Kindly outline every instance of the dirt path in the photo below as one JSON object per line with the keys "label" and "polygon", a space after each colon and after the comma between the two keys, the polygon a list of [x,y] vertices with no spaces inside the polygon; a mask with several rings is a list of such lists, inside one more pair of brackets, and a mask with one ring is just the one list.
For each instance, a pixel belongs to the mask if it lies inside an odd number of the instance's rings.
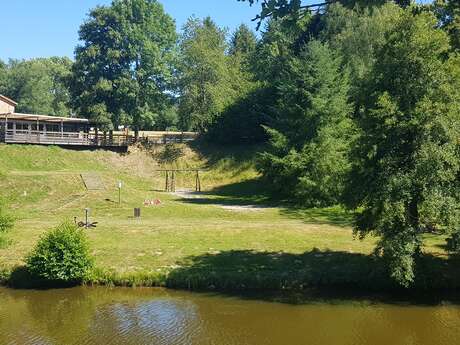
{"label": "dirt path", "polygon": [[216,206],[229,211],[238,212],[258,212],[267,210],[274,209],[269,207],[258,205],[251,205],[253,204],[245,205],[239,205],[235,204],[235,205],[219,203],[218,199],[215,200],[207,197],[206,194],[198,192],[187,190],[183,190],[181,191],[171,192],[170,194],[180,198],[190,200],[204,200],[209,201],[209,205]]}

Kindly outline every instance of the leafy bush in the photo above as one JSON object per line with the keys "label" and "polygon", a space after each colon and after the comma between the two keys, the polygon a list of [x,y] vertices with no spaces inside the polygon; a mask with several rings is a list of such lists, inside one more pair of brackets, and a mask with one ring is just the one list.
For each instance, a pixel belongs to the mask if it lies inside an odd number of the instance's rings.
{"label": "leafy bush", "polygon": [[182,147],[173,143],[169,143],[164,146],[164,150],[156,154],[154,158],[156,158],[157,159],[159,163],[163,164],[168,163],[173,163],[177,161],[179,159],[184,156],[184,151]]}
{"label": "leafy bush", "polygon": [[6,232],[12,228],[14,224],[14,221],[12,217],[5,214],[4,215],[0,207],[0,235]]}
{"label": "leafy bush", "polygon": [[458,232],[456,232],[452,234],[452,236],[446,239],[447,245],[447,249],[451,252],[460,252],[460,233]]}
{"label": "leafy bush", "polygon": [[45,280],[69,283],[80,283],[87,277],[91,270],[93,265],[93,261],[89,253],[89,248],[86,237],[83,230],[77,228],[74,224],[66,222],[46,234],[41,238],[33,251],[26,259],[27,267],[31,274]]}
{"label": "leafy bush", "polygon": [[0,248],[7,246],[8,242],[2,235],[12,228],[14,224],[14,219],[10,216],[3,213],[2,209],[0,204]]}

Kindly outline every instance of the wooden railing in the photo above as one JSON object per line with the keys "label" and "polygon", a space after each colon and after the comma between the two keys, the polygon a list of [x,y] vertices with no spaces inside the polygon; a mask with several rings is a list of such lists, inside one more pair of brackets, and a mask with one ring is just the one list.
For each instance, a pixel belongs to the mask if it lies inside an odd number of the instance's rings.
{"label": "wooden railing", "polygon": [[140,137],[139,140],[145,143],[150,144],[158,144],[183,143],[190,142],[196,140],[198,135],[195,133],[185,132],[187,133],[175,132],[161,132],[157,134],[150,134],[146,136]]}
{"label": "wooden railing", "polygon": [[[89,133],[77,132],[58,132],[26,130],[21,130],[17,129],[13,130],[1,131],[0,136],[0,140],[9,143],[24,143],[33,144],[56,145],[94,146],[105,147],[126,147],[134,144],[136,140],[134,135],[105,132],[107,133],[97,133],[93,132]],[[197,134],[188,132],[159,132],[150,134],[146,136],[139,137],[138,141],[144,144],[148,144],[161,145],[173,143],[184,143],[192,141],[197,138]]]}
{"label": "wooden railing", "polygon": [[101,134],[97,135],[93,134],[73,132],[60,132],[17,130],[16,131],[8,130],[3,135],[5,143],[25,143],[34,144],[57,145],[93,146],[110,147],[124,147],[128,146],[134,142],[134,138],[131,136],[117,134],[109,135],[105,135]]}

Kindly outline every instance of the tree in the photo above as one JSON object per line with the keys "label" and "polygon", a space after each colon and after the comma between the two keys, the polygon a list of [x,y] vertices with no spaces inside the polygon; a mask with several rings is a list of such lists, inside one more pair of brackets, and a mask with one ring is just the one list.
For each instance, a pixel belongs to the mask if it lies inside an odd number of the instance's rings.
{"label": "tree", "polygon": [[235,95],[234,100],[227,106],[222,111],[210,127],[207,134],[207,138],[213,142],[224,144],[254,143],[264,140],[266,136],[262,127],[260,126],[262,117],[260,111],[266,101],[261,83],[255,81],[254,68],[254,60],[257,42],[255,34],[246,25],[242,24],[237,29],[231,37],[229,51],[227,58],[227,75],[230,77],[229,84]]}
{"label": "tree", "polygon": [[251,56],[254,52],[256,48],[257,40],[255,35],[253,31],[245,24],[241,24],[232,35],[230,45],[230,50],[229,48],[230,55],[235,55],[239,54],[246,57]]}
{"label": "tree", "polygon": [[6,94],[5,89],[6,91],[7,83],[7,77],[8,67],[6,63],[0,59],[0,94],[4,93]]}
{"label": "tree", "polygon": [[350,8],[354,7],[357,5],[366,7],[367,6],[372,6],[381,5],[387,2],[394,2],[403,7],[409,6],[414,0],[332,0],[324,0],[316,2],[312,4],[302,4],[302,0],[237,0],[242,2],[246,1],[249,2],[251,6],[259,2],[261,3],[261,13],[253,19],[258,21],[258,28],[259,30],[262,21],[268,18],[276,19],[289,17],[291,20],[296,21],[312,11],[316,10],[319,12],[330,5],[340,3]]}
{"label": "tree", "polygon": [[272,150],[261,155],[259,169],[267,180],[273,185],[275,192],[286,196],[293,197],[302,203],[311,206],[323,206],[336,204],[340,199],[344,186],[343,182],[349,167],[348,154],[352,136],[351,107],[348,101],[348,81],[346,73],[341,72],[340,59],[335,56],[328,46],[317,41],[311,41],[302,51],[298,57],[293,57],[286,66],[277,86],[277,97],[279,101],[275,108],[279,114],[274,128],[268,129],[271,139]]}
{"label": "tree", "polygon": [[27,113],[32,113],[59,116],[67,116],[71,114],[69,92],[66,83],[71,71],[72,61],[65,57],[54,57],[50,58],[40,58],[28,60],[11,60],[8,64],[4,64],[3,69],[0,65],[0,93],[4,94],[18,102],[17,111]]}
{"label": "tree", "polygon": [[203,20],[192,18],[188,20],[183,29],[183,35],[180,42],[181,61],[179,69],[180,99],[180,119],[182,128],[197,130],[203,133],[207,131],[210,126],[219,115],[232,101],[235,97],[236,91],[232,89],[231,83],[232,74],[228,71],[229,63],[225,53],[227,49],[226,33],[221,29],[208,17]]}
{"label": "tree", "polygon": [[452,47],[458,51],[460,51],[460,2],[455,0],[436,0],[433,5],[434,9],[437,14],[440,21],[441,27],[445,29],[448,33],[451,39]]}
{"label": "tree", "polygon": [[74,107],[81,113],[109,128],[120,125],[131,125],[136,129],[143,128],[148,129],[154,126],[158,114],[170,105],[171,84],[174,70],[176,34],[174,20],[165,13],[162,6],[155,0],[114,0],[110,6],[100,6],[92,10],[86,22],[80,27],[79,36],[84,45],[76,47],[76,60],[73,70],[73,77],[70,83]]}
{"label": "tree", "polygon": [[[328,7],[328,11],[320,16],[320,23],[314,24],[321,29],[316,35],[321,41],[329,42],[331,48],[339,52],[342,57],[342,61],[344,65],[350,72],[350,96],[358,111],[367,100],[368,96],[371,74],[378,50],[385,42],[385,34],[393,25],[393,18],[398,15],[400,8],[391,2],[384,5],[371,8],[361,8],[359,7],[351,9],[339,4],[334,4]],[[311,32],[315,30],[310,28]]]}
{"label": "tree", "polygon": [[414,14],[412,7],[393,16],[394,25],[386,35],[386,42],[378,51],[368,87],[369,94],[368,101],[357,120],[360,128],[360,138],[355,149],[354,163],[347,195],[347,205],[353,209],[358,209],[355,230],[363,237],[370,233],[380,236],[377,252],[382,254],[388,265],[389,273],[395,281],[404,286],[408,286],[415,280],[415,260],[422,247],[421,234],[428,229],[437,229],[449,233],[455,231],[459,224],[459,186],[460,100],[459,67],[458,59],[452,58],[445,60],[450,48],[447,34],[436,27],[436,18],[430,13]]}

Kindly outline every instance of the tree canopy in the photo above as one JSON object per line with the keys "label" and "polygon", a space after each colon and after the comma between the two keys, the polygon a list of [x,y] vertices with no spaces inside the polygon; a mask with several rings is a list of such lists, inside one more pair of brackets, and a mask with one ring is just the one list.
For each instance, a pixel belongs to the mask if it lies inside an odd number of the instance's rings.
{"label": "tree canopy", "polygon": [[410,11],[401,11],[394,19],[395,25],[386,35],[386,42],[378,52],[369,87],[369,97],[358,120],[361,131],[348,193],[350,207],[360,209],[357,218],[356,229],[360,234],[375,233],[381,236],[379,248],[388,262],[391,276],[403,285],[409,286],[415,278],[414,259],[421,249],[421,235],[424,230],[434,228],[443,230],[449,233],[457,230],[459,222],[459,183],[460,103],[458,79],[451,73],[451,69],[459,70],[458,58],[446,58],[449,48],[449,42],[446,32],[436,28],[436,21],[433,15],[428,13],[414,14]]}
{"label": "tree canopy", "polygon": [[110,6],[99,6],[90,12],[89,17],[81,27],[79,35],[83,45],[76,47],[76,60],[73,66],[73,75],[70,85],[73,106],[80,113],[108,127],[123,125],[129,125],[135,128],[152,128],[160,114],[171,106],[170,92],[172,89],[175,55],[176,34],[174,20],[165,13],[162,5],[155,0],[114,0]]}
{"label": "tree canopy", "polygon": [[53,57],[51,58],[41,58],[24,61],[22,60],[10,60],[8,64],[0,63],[0,94],[3,94],[18,102],[17,111],[20,112],[62,116],[69,116],[72,112],[69,106],[70,101],[70,97],[67,85],[67,81],[71,73],[72,60],[65,58]]}

